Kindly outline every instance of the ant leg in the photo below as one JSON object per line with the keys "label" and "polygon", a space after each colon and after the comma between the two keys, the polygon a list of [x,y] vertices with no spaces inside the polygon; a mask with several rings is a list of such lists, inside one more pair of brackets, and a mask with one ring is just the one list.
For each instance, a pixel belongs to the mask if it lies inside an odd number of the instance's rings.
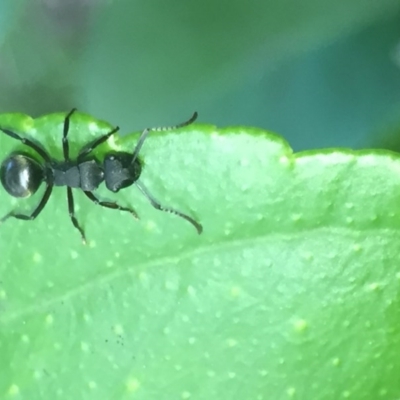
{"label": "ant leg", "polygon": [[186,121],[182,123],[172,126],[166,127],[146,128],[142,133],[138,140],[137,144],[134,150],[131,164],[133,164],[135,161],[147,136],[150,132],[157,132],[168,131],[176,129],[187,126],[194,122],[197,118],[198,114],[195,111],[192,116]]}
{"label": "ant leg", "polygon": [[13,211],[8,213],[4,217],[0,219],[0,223],[2,223],[8,219],[8,218],[13,217],[17,219],[24,220],[28,221],[33,220],[39,215],[47,203],[49,199],[52,192],[53,185],[48,185],[42,198],[38,205],[30,215],[23,214],[19,214]]}
{"label": "ant leg", "polygon": [[130,213],[137,219],[139,218],[138,215],[135,210],[121,206],[115,202],[102,201],[97,198],[92,192],[88,191],[84,191],[85,195],[93,202],[97,205],[99,205],[108,208],[117,210],[129,212]]}
{"label": "ant leg", "polygon": [[69,215],[74,226],[80,233],[82,238],[83,244],[87,244],[86,238],[85,234],[83,230],[80,226],[78,222],[76,216],[75,218],[74,203],[73,196],[71,187],[67,187],[68,208],[69,214]]}
{"label": "ant leg", "polygon": [[162,211],[171,213],[176,215],[186,220],[194,226],[197,231],[198,235],[202,233],[203,229],[202,225],[189,216],[179,211],[172,208],[162,206],[148,191],[146,187],[141,182],[137,181],[135,183],[140,190],[150,202],[153,207],[157,209]]}
{"label": "ant leg", "polygon": [[29,139],[21,137],[16,133],[8,129],[2,128],[0,128],[2,132],[10,137],[20,141],[21,142],[25,145],[31,148],[39,154],[46,162],[50,163],[51,159],[47,152],[40,146],[38,145],[34,142]]}
{"label": "ant leg", "polygon": [[111,136],[119,130],[118,126],[113,129],[113,130],[106,134],[100,137],[88,145],[83,148],[79,153],[77,160],[78,160],[78,163],[83,160],[84,156],[85,157],[98,146],[103,143],[107,141]]}
{"label": "ant leg", "polygon": [[69,143],[67,137],[69,131],[70,119],[72,115],[76,110],[76,108],[73,108],[66,116],[64,120],[63,131],[63,136],[62,140],[63,150],[64,159],[65,161],[69,161]]}

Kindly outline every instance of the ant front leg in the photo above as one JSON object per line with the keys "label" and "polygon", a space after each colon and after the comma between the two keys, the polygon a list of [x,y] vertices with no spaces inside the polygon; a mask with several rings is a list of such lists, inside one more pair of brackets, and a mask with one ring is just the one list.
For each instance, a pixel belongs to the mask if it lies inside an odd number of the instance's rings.
{"label": "ant front leg", "polygon": [[137,219],[139,219],[138,215],[135,210],[131,209],[132,208],[123,207],[118,204],[115,202],[102,201],[97,198],[92,192],[88,191],[84,191],[85,195],[93,202],[97,205],[99,205],[103,207],[112,209],[116,210],[125,211],[130,213]]}
{"label": "ant front leg", "polygon": [[119,130],[118,126],[112,130],[108,133],[100,137],[88,145],[83,148],[79,153],[77,160],[78,160],[78,163],[83,161],[86,156],[96,148],[100,145],[105,142],[115,133]]}
{"label": "ant front leg", "polygon": [[136,185],[149,201],[150,203],[155,209],[173,214],[180,217],[184,219],[193,225],[199,235],[203,232],[203,226],[198,222],[191,217],[175,209],[161,205],[149,192],[142,182],[137,180],[135,183]]}

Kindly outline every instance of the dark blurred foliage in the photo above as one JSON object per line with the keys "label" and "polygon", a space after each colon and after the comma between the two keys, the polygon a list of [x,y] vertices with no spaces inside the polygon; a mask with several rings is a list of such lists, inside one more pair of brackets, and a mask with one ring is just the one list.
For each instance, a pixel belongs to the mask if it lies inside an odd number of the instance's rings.
{"label": "dark blurred foliage", "polygon": [[76,77],[79,72],[79,63],[87,40],[90,12],[94,5],[80,0],[69,0],[68,2],[58,1],[23,2],[9,10],[10,5],[5,2],[0,7],[4,8],[3,12],[8,11],[7,28],[3,33],[3,38],[1,47],[0,70],[0,86],[1,90],[0,103],[0,112],[23,112],[35,116],[71,108],[71,104],[83,89],[76,84]]}
{"label": "dark blurred foliage", "polygon": [[[165,1],[137,2],[126,0],[56,0],[24,1],[4,0],[0,6],[0,112],[18,111],[34,115],[67,110],[76,106],[98,118],[120,125],[124,133],[142,129],[146,126],[166,125],[181,121],[195,110],[199,111],[201,121],[223,126],[236,124],[258,126],[278,132],[286,137],[295,150],[322,147],[387,147],[386,135],[400,119],[400,3],[396,0],[349,0],[345,2],[333,2],[326,0],[304,0],[301,4],[292,0],[241,1],[211,0],[200,2]],[[391,136],[390,143],[396,140],[396,134]]]}

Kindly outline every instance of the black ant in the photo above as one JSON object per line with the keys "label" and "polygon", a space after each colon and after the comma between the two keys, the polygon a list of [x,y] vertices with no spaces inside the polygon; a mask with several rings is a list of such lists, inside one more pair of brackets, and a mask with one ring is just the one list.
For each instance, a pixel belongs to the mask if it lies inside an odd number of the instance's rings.
{"label": "black ant", "polygon": [[83,242],[86,243],[86,236],[75,215],[72,188],[81,189],[88,198],[94,203],[107,208],[128,212],[138,219],[137,213],[131,208],[122,207],[115,202],[101,201],[93,193],[103,181],[109,191],[115,192],[135,184],[156,209],[172,213],[190,222],[196,229],[199,235],[202,231],[202,225],[189,216],[177,210],[163,206],[151,195],[143,184],[138,180],[141,174],[142,168],[138,155],[145,140],[150,132],[171,130],[186,126],[195,121],[197,117],[196,111],[188,121],[170,127],[148,128],[143,131],[138,141],[133,153],[118,151],[110,152],[106,154],[102,163],[89,153],[107,140],[120,129],[116,127],[109,132],[83,147],[74,161],[69,158],[69,149],[68,134],[71,116],[77,109],[72,109],[64,118],[62,144],[64,160],[55,160],[41,145],[10,130],[2,127],[0,129],[4,134],[21,142],[35,151],[44,161],[39,161],[31,156],[22,152],[15,152],[8,156],[2,163],[0,169],[0,179],[4,188],[11,196],[19,198],[31,196],[37,191],[41,184],[45,182],[46,188],[42,199],[30,215],[22,214],[12,211],[0,219],[0,224],[11,217],[23,220],[34,220],[43,210],[51,195],[54,186],[65,186],[67,190],[68,209],[71,220],[75,228],[80,232]]}

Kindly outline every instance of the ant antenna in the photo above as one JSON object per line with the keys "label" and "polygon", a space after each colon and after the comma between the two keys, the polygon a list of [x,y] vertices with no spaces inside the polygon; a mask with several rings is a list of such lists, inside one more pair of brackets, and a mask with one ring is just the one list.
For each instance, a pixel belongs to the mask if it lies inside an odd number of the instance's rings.
{"label": "ant antenna", "polygon": [[133,157],[131,163],[131,164],[135,164],[134,163],[137,158],[143,144],[147,136],[150,132],[157,132],[168,131],[176,129],[187,126],[194,122],[197,118],[198,114],[197,112],[194,112],[190,119],[182,123],[172,126],[166,127],[146,128],[142,133],[138,141],[133,153]]}
{"label": "ant antenna", "polygon": [[202,225],[189,216],[178,211],[172,208],[162,206],[148,191],[146,187],[141,183],[137,179],[135,183],[140,190],[145,196],[148,199],[152,206],[158,210],[171,213],[176,215],[186,220],[194,226],[197,231],[198,235],[202,233],[203,229]]}

